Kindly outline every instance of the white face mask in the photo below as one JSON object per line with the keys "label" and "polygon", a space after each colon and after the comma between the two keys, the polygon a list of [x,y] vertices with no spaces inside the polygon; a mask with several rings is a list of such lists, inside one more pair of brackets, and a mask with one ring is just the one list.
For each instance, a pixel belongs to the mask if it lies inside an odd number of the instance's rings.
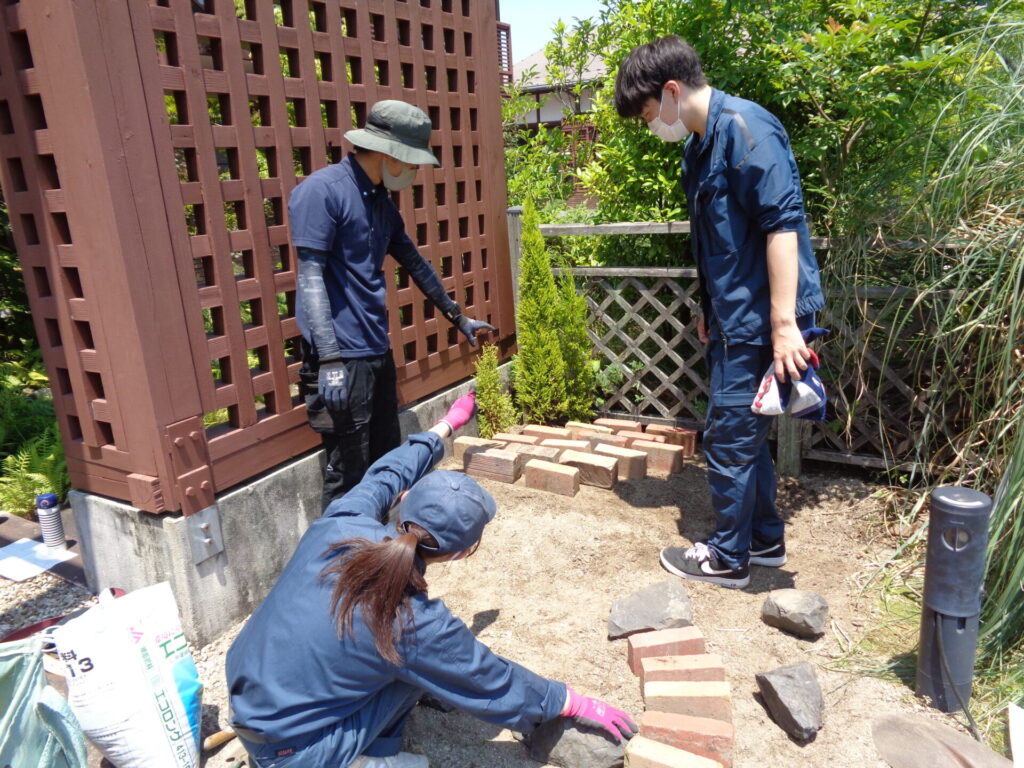
{"label": "white face mask", "polygon": [[389,171],[387,158],[382,159],[382,180],[384,185],[388,190],[395,191],[399,191],[408,187],[412,184],[418,171],[418,167],[410,167],[402,163],[403,170],[396,176]]}
{"label": "white face mask", "polygon": [[667,142],[676,142],[680,141],[688,136],[690,132],[686,127],[681,118],[681,104],[676,101],[677,113],[675,120],[671,123],[666,124],[661,118],[664,106],[664,97],[666,92],[663,89],[659,109],[659,114],[652,120],[648,124],[650,131],[659,138]]}

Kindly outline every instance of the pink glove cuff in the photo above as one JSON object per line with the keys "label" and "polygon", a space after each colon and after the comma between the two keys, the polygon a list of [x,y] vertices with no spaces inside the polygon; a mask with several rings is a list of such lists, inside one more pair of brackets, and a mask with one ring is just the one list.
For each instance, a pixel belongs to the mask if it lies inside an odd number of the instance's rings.
{"label": "pink glove cuff", "polygon": [[451,406],[446,414],[441,420],[448,425],[455,432],[466,424],[472,417],[476,410],[475,395],[474,391],[457,399]]}

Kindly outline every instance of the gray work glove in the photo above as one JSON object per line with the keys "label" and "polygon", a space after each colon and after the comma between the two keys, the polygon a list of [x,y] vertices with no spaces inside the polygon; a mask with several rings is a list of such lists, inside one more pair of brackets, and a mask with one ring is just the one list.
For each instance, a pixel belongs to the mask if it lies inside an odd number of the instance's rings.
{"label": "gray work glove", "polygon": [[340,411],[347,408],[349,396],[349,381],[344,362],[339,358],[325,360],[321,359],[318,376],[318,392],[327,409],[331,411]]}
{"label": "gray work glove", "polygon": [[460,314],[455,321],[458,330],[466,336],[471,346],[476,346],[476,340],[475,336],[478,331],[486,329],[494,332],[495,328],[486,322],[474,319]]}

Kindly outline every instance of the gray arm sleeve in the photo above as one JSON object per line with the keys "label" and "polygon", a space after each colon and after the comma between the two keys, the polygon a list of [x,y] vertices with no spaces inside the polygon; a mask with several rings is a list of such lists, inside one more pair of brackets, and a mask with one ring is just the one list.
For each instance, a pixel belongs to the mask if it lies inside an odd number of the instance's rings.
{"label": "gray arm sleeve", "polygon": [[304,319],[312,337],[313,344],[320,359],[340,357],[340,349],[335,335],[332,314],[323,276],[323,272],[328,253],[299,246],[298,290],[300,294]]}

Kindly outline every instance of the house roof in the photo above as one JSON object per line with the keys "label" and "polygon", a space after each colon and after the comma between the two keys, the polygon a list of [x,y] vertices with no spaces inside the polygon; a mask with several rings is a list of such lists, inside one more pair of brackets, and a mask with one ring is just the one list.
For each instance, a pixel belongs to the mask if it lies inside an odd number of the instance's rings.
{"label": "house roof", "polygon": [[[535,72],[524,84],[526,91],[542,91],[552,89],[547,80],[547,60],[544,49],[540,49],[513,65],[513,78],[531,68],[535,68]],[[595,55],[587,65],[583,72],[582,81],[587,82],[599,79],[606,73],[607,68],[604,62],[599,56]]]}

